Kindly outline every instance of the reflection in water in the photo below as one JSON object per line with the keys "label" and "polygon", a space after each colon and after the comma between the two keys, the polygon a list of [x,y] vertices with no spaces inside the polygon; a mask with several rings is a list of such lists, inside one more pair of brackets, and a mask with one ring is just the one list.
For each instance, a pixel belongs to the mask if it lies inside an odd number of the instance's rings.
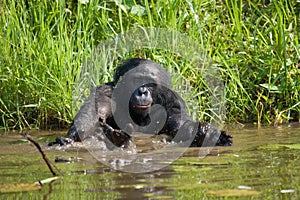
{"label": "reflection in water", "polygon": [[[118,198],[131,199],[142,199],[146,196],[159,196],[166,193],[168,189],[163,183],[162,181],[160,185],[157,181],[161,179],[162,180],[167,180],[172,177],[172,175],[174,172],[171,168],[166,168],[163,173],[158,171],[149,173],[139,174],[123,173],[118,176],[114,176],[113,184],[109,187],[102,187],[98,185],[93,186],[84,190],[84,192],[93,193],[105,193],[109,191],[114,191],[119,193]],[[99,171],[97,172],[93,171],[91,175],[99,173]],[[113,171],[109,173],[117,173]]]}
{"label": "reflection in water", "polygon": [[[55,157],[70,158],[81,158],[68,163],[56,163],[57,167],[65,174],[63,178],[46,185],[39,191],[7,193],[1,190],[1,185],[16,183],[32,183],[52,176],[38,152],[31,144],[24,142],[22,137],[11,133],[1,134],[0,139],[0,199],[16,199],[20,198],[51,199],[150,199],[158,198],[165,199],[198,199],[202,198],[211,199],[226,195],[235,196],[249,196],[254,199],[298,199],[300,195],[300,158],[299,154],[300,146],[300,128],[298,124],[276,127],[258,128],[248,128],[230,131],[234,136],[235,142],[233,147],[215,147],[204,159],[198,156],[204,150],[200,148],[189,148],[182,157],[171,164],[160,170],[146,173],[129,173],[113,170],[95,159],[87,150],[80,146],[59,150],[46,147],[46,143],[52,139],[49,132],[29,133],[42,144],[50,160],[54,161]],[[137,141],[139,148],[139,152],[149,153],[152,148],[160,148],[160,144],[141,140]],[[130,160],[120,156],[120,161],[114,160],[110,161],[116,165],[120,162],[130,162]],[[150,162],[147,158],[139,158],[141,162]],[[102,152],[105,156],[108,152]]]}

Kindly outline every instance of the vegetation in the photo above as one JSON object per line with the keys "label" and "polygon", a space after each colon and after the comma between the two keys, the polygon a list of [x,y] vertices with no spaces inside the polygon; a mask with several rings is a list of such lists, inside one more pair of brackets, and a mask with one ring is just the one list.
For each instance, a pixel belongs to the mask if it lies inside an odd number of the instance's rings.
{"label": "vegetation", "polygon": [[[134,27],[157,27],[171,29],[184,33],[199,43],[221,72],[225,85],[226,107],[226,122],[277,124],[300,120],[300,46],[299,42],[300,32],[300,2],[296,0],[280,0],[276,1],[258,0],[203,0],[199,1],[177,0],[159,0],[155,1],[123,0],[99,1],[90,0],[64,1],[3,0],[0,4],[0,111],[1,118],[0,126],[5,129],[12,129],[64,127],[69,123],[73,116],[72,92],[81,73],[81,66],[85,57],[89,56],[95,47],[105,40]],[[123,55],[123,58],[138,56],[150,58],[166,65],[177,65],[183,77],[189,79],[196,92],[206,91],[205,84],[196,69],[182,61],[175,55],[157,50],[134,51],[129,55]],[[205,95],[199,99],[200,110],[199,117],[205,121],[212,111],[205,104]],[[99,79],[99,83],[111,80],[113,68],[105,68]]]}

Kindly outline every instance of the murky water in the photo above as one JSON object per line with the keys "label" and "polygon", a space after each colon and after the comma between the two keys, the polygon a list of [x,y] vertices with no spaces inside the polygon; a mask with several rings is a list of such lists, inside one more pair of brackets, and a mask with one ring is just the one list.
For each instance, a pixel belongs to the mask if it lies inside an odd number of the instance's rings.
{"label": "murky water", "polygon": [[[58,150],[46,147],[46,143],[54,138],[53,134],[65,134],[61,132],[34,132],[30,133],[42,146],[50,160],[54,162],[56,157],[69,158],[74,162],[63,162],[55,164],[64,176],[50,183],[45,183],[42,187],[33,189],[24,184],[31,186],[34,182],[46,179],[52,176],[41,156],[33,145],[25,141],[16,133],[3,133],[0,137],[0,199],[125,199],[220,199],[224,198],[229,199],[235,198],[242,199],[300,199],[300,124],[294,124],[278,127],[233,129],[228,131],[234,136],[234,147],[216,147],[205,157],[199,157],[200,148],[189,148],[182,157],[164,168],[153,172],[143,173],[129,173],[113,170],[95,159],[85,148],[72,148],[65,150]],[[152,143],[143,143],[146,149]]]}

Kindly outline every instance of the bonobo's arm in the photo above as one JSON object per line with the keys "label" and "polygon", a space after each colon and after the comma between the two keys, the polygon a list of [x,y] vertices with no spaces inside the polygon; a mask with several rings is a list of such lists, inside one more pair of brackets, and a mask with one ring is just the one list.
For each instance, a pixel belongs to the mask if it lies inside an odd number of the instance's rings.
{"label": "bonobo's arm", "polygon": [[113,88],[113,83],[107,83],[94,88],[87,99],[82,106],[79,111],[76,115],[70,128],[67,134],[67,137],[71,138],[75,141],[80,141],[90,135],[95,131],[95,127],[98,126],[98,119],[100,118],[105,123],[107,118],[111,113],[111,102],[110,102],[112,94]]}
{"label": "bonobo's arm", "polygon": [[156,89],[155,98],[155,102],[161,104],[167,110],[168,116],[166,124],[159,134],[164,134],[168,135],[172,138],[174,142],[184,142],[189,141],[194,138],[190,146],[192,147],[211,146],[232,146],[232,136],[223,131],[216,129],[212,124],[198,121],[193,122],[190,116],[188,116],[187,111],[186,105],[183,99],[173,91],[167,88],[161,86],[160,88]]}
{"label": "bonobo's arm", "polygon": [[[116,129],[106,123],[107,119],[112,119],[111,99],[113,90],[113,83],[108,83],[103,85],[95,87],[76,115],[69,130],[68,129],[67,137],[58,137],[55,142],[49,143],[49,146],[56,144],[62,145],[72,143],[75,141],[80,141],[86,138],[94,136],[100,140],[102,140],[108,144],[108,146],[113,148],[112,144],[118,147],[128,147],[133,145],[131,136],[124,131]],[[108,140],[111,142],[109,144]]]}
{"label": "bonobo's arm", "polygon": [[[177,114],[169,118],[168,123],[166,127],[160,134],[167,134],[172,138],[174,142],[184,142],[191,141],[190,147],[194,147],[217,146],[232,146],[232,136],[225,131],[216,129],[212,124],[198,121],[194,122],[190,119],[186,119],[186,120],[181,127],[178,123],[178,118],[176,119]],[[190,140],[193,138],[193,141]]]}
{"label": "bonobo's arm", "polygon": [[58,137],[55,142],[48,143],[50,146],[56,144],[64,145],[65,144],[71,143],[75,141],[80,141],[90,135],[93,135],[99,126],[98,119],[100,119],[105,123],[107,118],[111,113],[111,104],[110,100],[112,95],[113,87],[113,83],[108,83],[96,87],[92,90],[90,94],[74,118],[70,128],[67,133],[67,137]]}

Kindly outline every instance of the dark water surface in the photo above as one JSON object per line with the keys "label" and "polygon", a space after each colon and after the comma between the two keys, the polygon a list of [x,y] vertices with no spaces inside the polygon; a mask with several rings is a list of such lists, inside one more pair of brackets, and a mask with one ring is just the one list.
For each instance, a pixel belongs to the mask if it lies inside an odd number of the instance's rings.
{"label": "dark water surface", "polygon": [[[53,177],[37,150],[32,144],[27,142],[17,133],[10,132],[0,134],[0,199],[300,199],[300,128],[299,123],[277,127],[232,129],[228,131],[234,136],[234,147],[215,147],[205,158],[199,157],[200,148],[189,148],[181,158],[161,170],[145,173],[129,173],[113,170],[99,162],[84,148],[57,149],[47,147],[46,144],[54,138],[53,134],[65,134],[61,132],[29,132],[39,142],[52,162],[59,156],[72,161],[68,162],[55,163],[64,176],[39,188],[31,188],[34,182]],[[141,149],[147,149],[151,143],[141,143]]]}

